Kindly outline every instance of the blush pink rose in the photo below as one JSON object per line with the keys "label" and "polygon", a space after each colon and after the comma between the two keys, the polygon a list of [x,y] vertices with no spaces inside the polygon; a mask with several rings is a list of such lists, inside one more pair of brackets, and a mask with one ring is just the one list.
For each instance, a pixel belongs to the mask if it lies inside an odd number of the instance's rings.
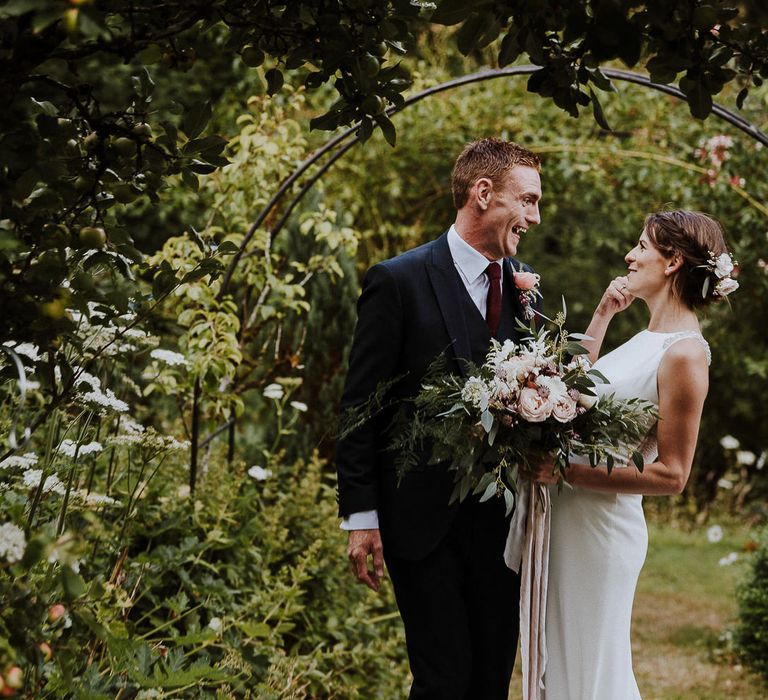
{"label": "blush pink rose", "polygon": [[526,291],[533,290],[539,282],[539,274],[528,272],[516,272],[514,275],[515,286],[519,289]]}
{"label": "blush pink rose", "polygon": [[556,419],[559,422],[566,423],[574,419],[577,413],[577,402],[573,400],[570,396],[564,396],[555,403],[552,410],[552,417]]}
{"label": "blush pink rose", "polygon": [[552,413],[553,406],[549,399],[540,395],[536,389],[526,387],[521,391],[517,409],[521,417],[525,420],[533,423],[542,422],[548,418]]}

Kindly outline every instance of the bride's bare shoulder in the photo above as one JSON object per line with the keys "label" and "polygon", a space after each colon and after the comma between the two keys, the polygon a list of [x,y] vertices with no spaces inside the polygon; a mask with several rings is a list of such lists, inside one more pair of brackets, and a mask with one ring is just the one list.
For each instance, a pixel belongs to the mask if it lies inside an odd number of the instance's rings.
{"label": "bride's bare shoulder", "polygon": [[659,369],[660,380],[667,379],[679,386],[688,383],[698,384],[706,387],[708,380],[709,351],[708,347],[700,338],[694,337],[680,338],[670,346],[664,354]]}

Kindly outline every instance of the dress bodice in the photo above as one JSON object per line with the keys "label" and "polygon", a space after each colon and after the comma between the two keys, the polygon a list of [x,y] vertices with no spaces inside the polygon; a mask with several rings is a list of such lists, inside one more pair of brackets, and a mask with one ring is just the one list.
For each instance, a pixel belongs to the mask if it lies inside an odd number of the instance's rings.
{"label": "dress bodice", "polygon": [[[614,394],[616,399],[623,400],[637,398],[650,402],[658,408],[659,402],[657,379],[658,369],[665,352],[673,343],[686,338],[696,338],[706,347],[708,362],[712,361],[708,344],[701,334],[695,331],[681,331],[670,333],[655,332],[645,329],[614,350],[599,358],[592,366],[607,378],[608,383],[598,383],[594,389],[599,396]],[[654,426],[638,449],[647,461],[654,461],[658,455]]]}
{"label": "dress bodice", "polygon": [[598,384],[595,389],[600,396],[614,393],[617,399],[639,398],[650,402],[658,407],[659,400],[657,382],[658,369],[665,352],[673,343],[686,338],[695,338],[706,346],[708,362],[711,358],[708,343],[697,331],[682,331],[670,333],[655,332],[645,329],[614,350],[599,358],[594,365],[608,380],[609,384]]}

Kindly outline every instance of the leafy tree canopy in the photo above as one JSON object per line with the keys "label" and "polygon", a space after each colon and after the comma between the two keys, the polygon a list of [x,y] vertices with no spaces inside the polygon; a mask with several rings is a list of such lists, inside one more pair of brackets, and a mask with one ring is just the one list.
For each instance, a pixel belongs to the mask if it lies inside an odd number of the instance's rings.
{"label": "leafy tree canopy", "polygon": [[[326,110],[311,121],[312,128],[326,130],[357,123],[365,139],[378,127],[392,143],[395,132],[385,110],[401,104],[410,82],[404,63],[419,51],[415,37],[436,25],[455,26],[459,51],[504,65],[524,57],[542,67],[529,78],[528,89],[550,99],[573,116],[590,103],[599,123],[606,124],[595,90],[613,89],[599,65],[616,59],[631,67],[644,62],[654,81],[678,81],[694,116],[704,119],[711,111],[712,97],[731,81],[740,83],[739,106],[768,73],[768,34],[759,2],[746,1],[733,8],[721,0],[666,1],[596,0],[563,3],[556,0],[444,0],[438,4],[421,0],[227,0],[143,2],[120,0],[7,0],[0,4],[0,84],[5,103],[0,119],[0,293],[6,338],[34,340],[45,347],[69,327],[64,308],[96,301],[125,312],[131,300],[131,264],[143,259],[134,246],[125,214],[157,201],[170,176],[195,190],[199,177],[226,164],[225,141],[209,125],[217,97],[245,76],[258,75],[270,95],[279,95],[286,80],[319,91]],[[154,282],[155,300],[175,282],[169,271],[144,268]],[[94,289],[93,270],[112,274],[111,286]],[[219,263],[211,254],[194,274],[215,274]]]}

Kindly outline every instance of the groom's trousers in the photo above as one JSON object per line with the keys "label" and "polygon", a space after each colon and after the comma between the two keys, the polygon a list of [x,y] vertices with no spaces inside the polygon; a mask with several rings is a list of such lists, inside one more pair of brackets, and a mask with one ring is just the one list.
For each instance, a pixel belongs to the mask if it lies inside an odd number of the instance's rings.
{"label": "groom's trousers", "polygon": [[473,498],[462,503],[447,534],[433,551],[422,560],[412,561],[388,556],[385,548],[385,558],[405,628],[409,660],[414,679],[409,698],[413,700],[506,700],[517,647],[519,627],[519,576],[505,566],[503,556],[509,521],[505,516],[503,500],[495,498],[482,504]]}

